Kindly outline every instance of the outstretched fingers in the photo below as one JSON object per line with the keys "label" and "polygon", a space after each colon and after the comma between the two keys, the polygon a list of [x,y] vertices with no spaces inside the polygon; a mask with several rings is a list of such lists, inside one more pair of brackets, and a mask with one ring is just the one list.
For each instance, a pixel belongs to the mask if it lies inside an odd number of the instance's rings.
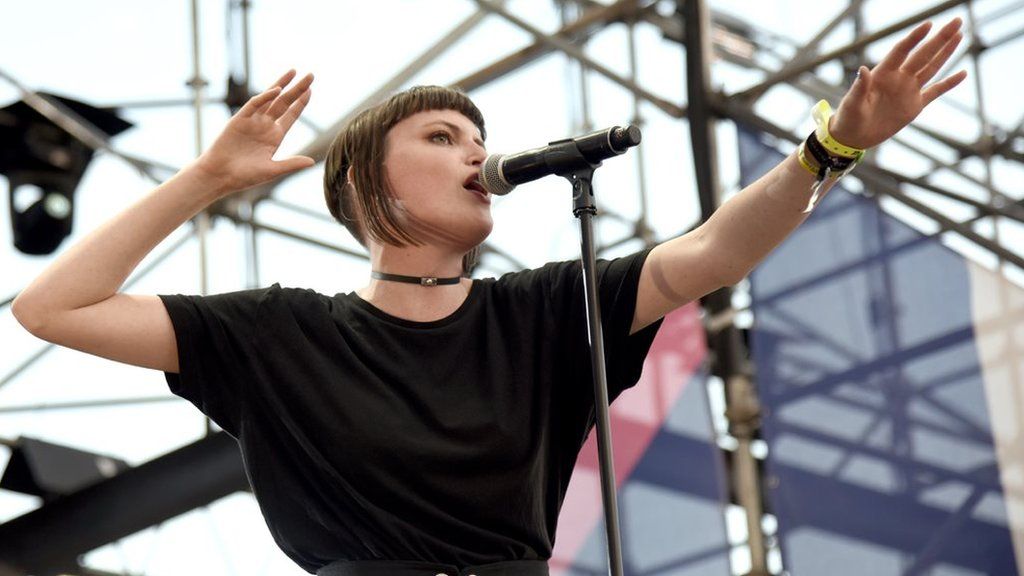
{"label": "outstretched fingers", "polygon": [[297,73],[295,69],[290,69],[282,75],[271,87],[278,87],[282,89],[282,90],[290,83]]}
{"label": "outstretched fingers", "polygon": [[249,99],[243,107],[239,111],[237,115],[241,117],[247,117],[252,116],[273,101],[277,97],[281,90],[279,86],[273,86],[267,90]]}
{"label": "outstretched fingers", "polygon": [[931,27],[931,21],[926,21],[918,26],[905,37],[894,45],[894,46],[878,65],[876,71],[898,70],[903,64],[914,48],[918,44],[926,37]]}
{"label": "outstretched fingers", "polygon": [[967,77],[967,73],[964,69],[955,74],[931,85],[922,92],[922,98],[926,105],[950,90],[961,82]]}
{"label": "outstretched fingers", "polygon": [[278,96],[265,112],[275,119],[282,117],[296,101],[308,91],[313,81],[313,74],[307,74],[292,87]]}
{"label": "outstretched fingers", "polygon": [[280,126],[287,132],[299,117],[311,98],[311,91],[307,88],[298,98],[295,102],[292,103],[281,117],[277,121]]}
{"label": "outstretched fingers", "polygon": [[946,63],[955,51],[962,39],[962,34],[956,31],[946,42],[939,51],[916,75],[919,85],[923,87],[926,84],[933,78]]}
{"label": "outstretched fingers", "polygon": [[[923,71],[930,67],[935,58],[947,50],[951,41],[960,35],[959,31],[962,21],[958,18],[954,18],[940,29],[938,33],[910,55],[901,68],[906,72],[920,77]],[[952,48],[955,49],[958,39],[953,44]]]}
{"label": "outstretched fingers", "polygon": [[239,116],[246,117],[265,111],[269,105],[273,102],[281,92],[292,80],[296,74],[295,69],[290,69],[285,73],[266,90],[261,93],[254,96],[242,107],[238,113]]}

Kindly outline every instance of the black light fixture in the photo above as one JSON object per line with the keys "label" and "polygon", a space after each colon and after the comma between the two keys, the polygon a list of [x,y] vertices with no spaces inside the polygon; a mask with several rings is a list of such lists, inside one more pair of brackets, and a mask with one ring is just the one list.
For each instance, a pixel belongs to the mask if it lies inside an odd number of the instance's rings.
{"label": "black light fixture", "polygon": [[110,478],[128,469],[129,465],[123,460],[27,437],[20,437],[12,448],[12,453],[0,482],[0,488],[40,497],[47,502],[70,494],[96,483]]}
{"label": "black light fixture", "polygon": [[[31,107],[23,100],[0,109],[0,172],[8,178],[10,212],[15,248],[26,254],[43,255],[52,253],[71,232],[74,209],[74,192],[93,156],[93,150]],[[66,107],[109,137],[128,129],[132,124],[118,117],[113,109],[100,109],[69,98],[39,93],[43,97]],[[36,194],[26,200],[23,195],[34,190]]]}

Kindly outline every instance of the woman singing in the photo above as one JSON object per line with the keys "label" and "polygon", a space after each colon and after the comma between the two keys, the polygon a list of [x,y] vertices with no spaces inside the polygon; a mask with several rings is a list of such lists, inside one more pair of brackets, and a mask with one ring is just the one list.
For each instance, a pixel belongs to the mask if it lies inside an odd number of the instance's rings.
{"label": "woman singing", "polygon": [[[561,261],[492,279],[469,279],[478,248],[493,229],[489,195],[476,181],[485,156],[483,115],[463,93],[440,87],[415,87],[361,113],[339,133],[326,159],[324,180],[327,208],[369,251],[372,275],[361,290],[332,296],[279,285],[212,296],[132,295],[117,292],[139,261],[176,228],[220,198],[314,164],[310,157],[271,158],[309,100],[312,77],[289,73],[246,103],[198,160],[67,250],[18,296],[12,307],[18,321],[39,338],[92,354],[165,372],[171,391],[193,403],[239,442],[252,488],[277,545],[306,571],[330,576],[472,574],[482,576],[547,574],[558,514],[579,450],[595,420],[580,264]],[[962,38],[955,19],[925,43],[929,23],[910,32],[874,69],[863,68],[836,112],[789,157],[726,204],[694,232],[629,256],[598,263],[610,399],[637,382],[645,355],[665,314],[718,288],[739,281],[806,218],[814,187],[823,192],[869,148],[889,138],[965,77],[964,71],[929,85]]]}

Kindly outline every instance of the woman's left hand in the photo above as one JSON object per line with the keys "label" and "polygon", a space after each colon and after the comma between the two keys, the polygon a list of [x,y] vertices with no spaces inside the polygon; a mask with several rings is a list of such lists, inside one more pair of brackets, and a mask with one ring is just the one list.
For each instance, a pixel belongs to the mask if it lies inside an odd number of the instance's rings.
{"label": "woman's left hand", "polygon": [[842,100],[830,124],[830,133],[838,142],[851,147],[866,149],[881,143],[895,134],[916,118],[925,106],[960,83],[968,75],[963,70],[931,85],[927,85],[950,57],[962,39],[960,18],[956,18],[945,25],[937,34],[922,45],[917,46],[928,34],[932,24],[926,21],[900,40],[873,70],[861,65],[858,77]]}

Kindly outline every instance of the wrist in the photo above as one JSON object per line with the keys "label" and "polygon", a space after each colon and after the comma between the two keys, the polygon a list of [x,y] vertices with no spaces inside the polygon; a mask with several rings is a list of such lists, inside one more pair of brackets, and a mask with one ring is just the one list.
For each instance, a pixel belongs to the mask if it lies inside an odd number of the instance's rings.
{"label": "wrist", "polygon": [[[840,142],[832,135],[831,122],[834,117],[834,112],[826,100],[821,100],[812,108],[811,115],[816,127],[814,133],[818,141],[824,148],[828,155],[859,161],[864,153],[865,149],[846,143]],[[845,136],[845,130],[840,126],[841,131]]]}
{"label": "wrist", "polygon": [[851,130],[845,125],[837,120],[838,115],[834,115],[829,119],[828,128],[828,132],[834,140],[846,147],[864,150],[870,147],[855,136],[851,134]]}
{"label": "wrist", "polygon": [[226,177],[219,171],[211,163],[205,156],[202,155],[182,169],[181,174],[189,179],[191,187],[205,196],[212,202],[235,191]]}

